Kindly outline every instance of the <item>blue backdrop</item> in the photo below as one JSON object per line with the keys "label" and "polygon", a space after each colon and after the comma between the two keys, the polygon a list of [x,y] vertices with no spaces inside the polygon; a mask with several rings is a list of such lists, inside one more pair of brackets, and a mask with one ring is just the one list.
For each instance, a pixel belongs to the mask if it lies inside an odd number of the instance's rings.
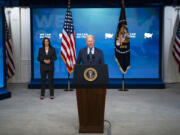
{"label": "blue backdrop", "polygon": [[[146,8],[126,8],[126,12],[127,20],[130,36],[131,65],[131,66],[124,78],[151,78],[158,79],[160,74],[159,71],[160,62],[159,59],[159,55],[160,21],[160,8],[156,7]],[[79,49],[86,46],[85,41],[85,36],[88,34],[93,34],[95,37],[95,46],[103,50],[105,58],[105,63],[108,64],[109,70],[109,74],[110,78],[121,78],[122,74],[114,58],[114,39],[116,30],[118,23],[120,12],[120,8],[71,8],[74,24],[76,39],[76,52],[78,57]],[[32,34],[33,42],[33,65],[32,67],[34,71],[32,78],[36,79],[40,79],[40,64],[37,60],[38,52],[39,48],[42,47],[42,40],[45,36],[50,38],[52,46],[56,47],[56,51],[58,59],[55,63],[55,78],[67,78],[67,72],[66,67],[63,61],[60,56],[61,41],[62,31],[66,10],[65,8],[32,8],[32,24],[33,36]]]}
{"label": "blue backdrop", "polygon": [[3,57],[3,46],[2,33],[3,35],[2,28],[2,11],[0,7],[0,88],[4,87],[4,72]]}

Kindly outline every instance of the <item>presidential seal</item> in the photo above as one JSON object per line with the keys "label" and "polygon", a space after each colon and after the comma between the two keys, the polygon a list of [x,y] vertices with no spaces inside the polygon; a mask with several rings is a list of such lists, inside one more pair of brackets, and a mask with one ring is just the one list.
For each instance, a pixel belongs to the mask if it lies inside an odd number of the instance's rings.
{"label": "presidential seal", "polygon": [[119,48],[123,48],[123,43],[129,43],[129,38],[128,29],[126,25],[123,25],[120,29],[118,33],[116,35],[116,45],[119,46],[121,47]]}
{"label": "presidential seal", "polygon": [[95,69],[91,67],[89,68],[87,68],[84,72],[84,79],[90,82],[94,81],[94,79],[95,81],[98,75],[96,69]]}

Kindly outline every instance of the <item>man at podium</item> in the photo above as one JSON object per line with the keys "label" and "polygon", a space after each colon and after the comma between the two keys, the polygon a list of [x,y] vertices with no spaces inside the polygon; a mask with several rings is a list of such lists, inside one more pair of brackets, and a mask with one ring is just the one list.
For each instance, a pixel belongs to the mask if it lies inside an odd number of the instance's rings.
{"label": "man at podium", "polygon": [[102,50],[98,49],[99,48],[94,47],[95,39],[94,41],[94,36],[92,35],[88,35],[86,38],[86,42],[87,46],[86,48],[82,48],[79,53],[77,61],[76,65],[77,64],[82,64],[80,63],[85,64],[104,64],[104,56]]}
{"label": "man at podium", "polygon": [[73,82],[76,89],[77,103],[78,107],[79,125],[79,133],[103,133],[104,129],[104,121],[105,103],[106,89],[108,82],[108,71],[107,64],[104,64],[104,57],[103,52],[99,49],[94,47],[94,36],[90,35],[86,37],[86,41],[87,47],[80,50],[76,66],[75,64],[74,72],[74,76]]}

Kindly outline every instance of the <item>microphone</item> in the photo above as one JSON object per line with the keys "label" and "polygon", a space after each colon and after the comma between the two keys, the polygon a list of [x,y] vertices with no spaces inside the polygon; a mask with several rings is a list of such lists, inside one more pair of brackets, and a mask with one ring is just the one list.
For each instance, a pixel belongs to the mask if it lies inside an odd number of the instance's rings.
{"label": "microphone", "polygon": [[89,53],[87,56],[87,59],[89,62],[90,58]]}
{"label": "microphone", "polygon": [[92,62],[95,63],[95,55],[93,53],[92,58]]}
{"label": "microphone", "polygon": [[87,57],[88,63],[91,64],[92,64],[93,57],[93,55],[91,59],[90,57],[90,54],[88,54]]}
{"label": "microphone", "polygon": [[93,53],[92,57],[93,61],[95,59],[95,55]]}

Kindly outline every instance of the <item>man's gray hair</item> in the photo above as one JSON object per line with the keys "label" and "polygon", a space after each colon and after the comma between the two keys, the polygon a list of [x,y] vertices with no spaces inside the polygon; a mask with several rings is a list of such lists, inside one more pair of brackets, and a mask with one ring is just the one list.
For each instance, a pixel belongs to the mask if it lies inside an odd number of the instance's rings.
{"label": "man's gray hair", "polygon": [[94,36],[92,35],[87,35],[86,37],[86,41],[88,37],[92,37],[94,40]]}

